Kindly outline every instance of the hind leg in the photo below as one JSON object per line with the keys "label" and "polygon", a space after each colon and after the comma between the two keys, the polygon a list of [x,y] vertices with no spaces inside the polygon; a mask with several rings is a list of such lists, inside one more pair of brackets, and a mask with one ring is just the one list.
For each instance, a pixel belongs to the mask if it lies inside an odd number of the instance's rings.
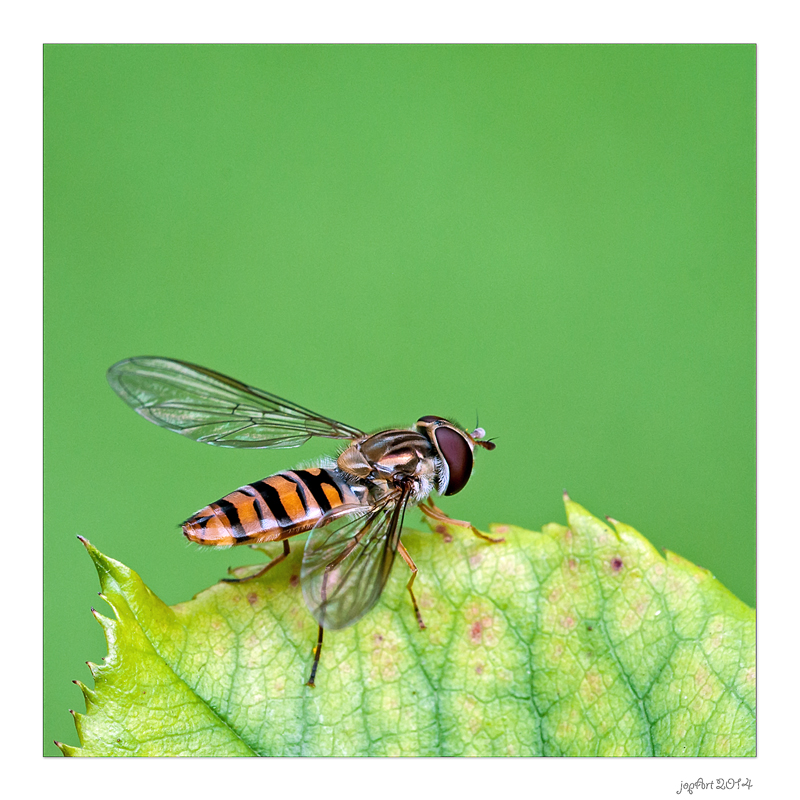
{"label": "hind leg", "polygon": [[242,578],[223,578],[222,582],[239,583],[246,582],[257,579],[265,574],[276,565],[285,559],[290,553],[290,549],[288,540],[283,540],[284,552],[273,559],[265,566],[260,570],[252,575]]}

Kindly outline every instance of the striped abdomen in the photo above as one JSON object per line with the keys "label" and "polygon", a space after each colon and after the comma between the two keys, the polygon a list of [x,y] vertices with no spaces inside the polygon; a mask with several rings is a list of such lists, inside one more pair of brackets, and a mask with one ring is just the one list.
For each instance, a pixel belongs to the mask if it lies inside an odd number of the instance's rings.
{"label": "striped abdomen", "polygon": [[340,478],[335,470],[311,468],[283,472],[242,487],[214,503],[200,510],[183,524],[183,531],[187,538],[200,544],[224,546],[282,540],[311,529],[325,513],[344,505],[358,505],[362,503],[351,487]]}

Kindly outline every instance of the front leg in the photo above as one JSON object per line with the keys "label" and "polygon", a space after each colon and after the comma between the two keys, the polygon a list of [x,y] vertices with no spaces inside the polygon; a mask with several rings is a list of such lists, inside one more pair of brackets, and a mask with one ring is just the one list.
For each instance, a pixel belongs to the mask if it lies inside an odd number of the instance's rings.
{"label": "front leg", "polygon": [[430,496],[428,499],[419,505],[419,509],[430,519],[442,523],[468,528],[476,536],[491,543],[499,543],[504,542],[504,538],[493,538],[481,532],[470,523],[466,521],[453,519],[448,516],[434,504],[433,500]]}

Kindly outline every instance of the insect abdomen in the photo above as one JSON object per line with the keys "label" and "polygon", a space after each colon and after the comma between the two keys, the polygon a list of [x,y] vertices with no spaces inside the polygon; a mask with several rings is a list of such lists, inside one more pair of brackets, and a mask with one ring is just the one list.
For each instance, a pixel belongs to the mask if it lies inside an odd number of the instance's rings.
{"label": "insect abdomen", "polygon": [[190,541],[206,545],[227,546],[281,540],[311,529],[324,514],[341,506],[362,504],[351,488],[335,471],[319,468],[310,468],[283,472],[242,487],[199,511],[183,524],[183,532]]}

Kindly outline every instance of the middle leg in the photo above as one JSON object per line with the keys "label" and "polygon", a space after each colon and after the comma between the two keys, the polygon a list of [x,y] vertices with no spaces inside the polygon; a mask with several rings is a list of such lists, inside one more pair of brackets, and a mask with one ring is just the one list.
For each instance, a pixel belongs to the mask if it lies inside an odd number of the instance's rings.
{"label": "middle leg", "polygon": [[317,645],[314,650],[314,659],[310,676],[306,684],[311,688],[315,688],[315,677],[319,663],[322,649],[323,637],[323,628],[320,624],[318,632],[318,640]]}
{"label": "middle leg", "polygon": [[425,629],[425,625],[422,618],[417,602],[414,595],[412,587],[418,571],[418,569],[405,548],[402,543],[398,543],[398,552],[410,568],[412,574],[407,586],[412,602],[414,610],[420,629]]}

